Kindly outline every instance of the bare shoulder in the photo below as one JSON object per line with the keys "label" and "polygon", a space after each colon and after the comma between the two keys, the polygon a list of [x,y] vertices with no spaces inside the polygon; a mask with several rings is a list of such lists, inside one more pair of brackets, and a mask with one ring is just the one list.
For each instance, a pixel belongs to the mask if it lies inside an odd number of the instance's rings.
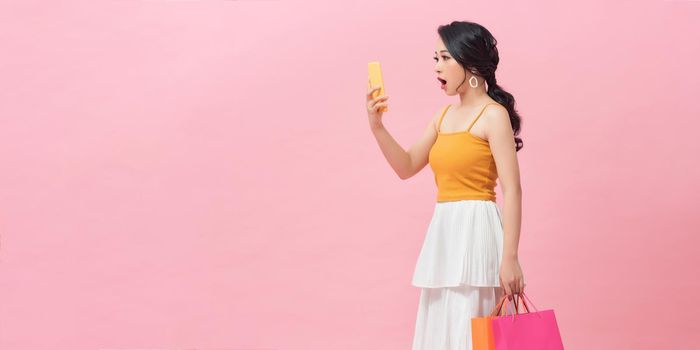
{"label": "bare shoulder", "polygon": [[485,136],[488,141],[495,141],[502,140],[507,137],[512,138],[513,132],[509,114],[507,109],[502,105],[498,103],[493,104],[488,106],[484,112],[482,118],[486,119],[485,122]]}
{"label": "bare shoulder", "polygon": [[488,106],[484,112],[484,115],[489,119],[509,118],[508,112],[507,108],[502,105],[499,103],[494,101],[493,103]]}
{"label": "bare shoulder", "polygon": [[502,128],[506,127],[512,130],[511,126],[510,117],[507,108],[499,103],[494,102],[493,104],[489,105],[484,112],[483,116],[486,120],[486,124],[488,124],[490,130]]}

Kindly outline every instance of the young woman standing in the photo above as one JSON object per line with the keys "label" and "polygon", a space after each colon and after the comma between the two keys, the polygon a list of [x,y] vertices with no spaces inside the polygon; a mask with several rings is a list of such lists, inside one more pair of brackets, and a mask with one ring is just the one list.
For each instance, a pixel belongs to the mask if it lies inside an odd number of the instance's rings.
{"label": "young woman standing", "polygon": [[[415,268],[412,284],[421,289],[412,350],[472,350],[471,318],[488,315],[505,292],[511,300],[524,289],[525,284],[518,258],[518,249],[521,220],[521,191],[519,168],[516,154],[523,146],[522,139],[513,136],[519,134],[521,119],[515,109],[513,96],[496,84],[495,72],[499,61],[496,40],[486,28],[474,22],[454,21],[438,28],[439,39],[435,51],[435,71],[443,89],[448,96],[459,95],[460,102],[440,109],[432,118],[420,139],[406,151],[395,141],[382,124],[382,107],[387,106],[388,96],[371,97],[375,90],[368,87],[367,106],[370,127],[386,159],[401,179],[411,178],[429,163],[434,173],[437,187],[437,202]],[[496,205],[495,188],[498,177],[504,197],[504,211]]]}

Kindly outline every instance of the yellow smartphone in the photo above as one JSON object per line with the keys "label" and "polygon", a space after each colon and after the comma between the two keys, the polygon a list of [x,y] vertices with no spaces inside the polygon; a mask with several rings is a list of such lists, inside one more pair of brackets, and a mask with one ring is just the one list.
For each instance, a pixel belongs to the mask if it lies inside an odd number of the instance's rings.
{"label": "yellow smartphone", "polygon": [[[373,93],[372,97],[375,98],[378,96],[382,96],[385,94],[385,90],[382,75],[380,64],[378,61],[373,61],[368,63],[368,68],[370,88],[373,88],[379,86],[381,88]],[[383,107],[382,112],[388,112],[388,107]]]}

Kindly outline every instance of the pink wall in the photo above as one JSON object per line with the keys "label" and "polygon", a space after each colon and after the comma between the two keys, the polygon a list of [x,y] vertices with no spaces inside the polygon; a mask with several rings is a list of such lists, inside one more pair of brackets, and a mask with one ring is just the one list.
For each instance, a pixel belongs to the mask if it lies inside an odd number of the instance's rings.
{"label": "pink wall", "polygon": [[272,349],[409,349],[420,291],[409,282],[434,204],[435,189],[430,168],[403,182],[389,169],[367,126],[364,101],[367,61],[381,60],[391,107],[385,116],[388,130],[406,148],[417,138],[436,109],[459,100],[444,95],[435,79],[432,58],[437,26],[457,19],[483,23],[499,40],[498,82],[514,95],[523,120],[524,149],[519,154],[524,194],[520,256],[530,298],[539,309],[555,308],[566,349],[698,349],[700,338],[697,267],[700,240],[698,143],[700,78],[698,65],[700,1],[665,1],[563,4],[446,2],[439,3],[347,1],[332,5],[325,1],[7,1],[0,3],[0,331],[0,349],[120,349],[133,348]]}

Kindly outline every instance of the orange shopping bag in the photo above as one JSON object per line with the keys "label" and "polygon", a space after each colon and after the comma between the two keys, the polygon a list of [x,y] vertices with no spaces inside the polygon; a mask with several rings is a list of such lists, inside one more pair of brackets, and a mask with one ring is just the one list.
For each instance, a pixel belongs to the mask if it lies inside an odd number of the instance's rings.
{"label": "orange shopping bag", "polygon": [[[491,319],[498,317],[501,312],[502,306],[509,296],[505,293],[497,303],[493,311],[488,316],[471,318],[472,348],[474,350],[495,350],[495,346]],[[517,298],[514,297],[516,306],[517,310]]]}

